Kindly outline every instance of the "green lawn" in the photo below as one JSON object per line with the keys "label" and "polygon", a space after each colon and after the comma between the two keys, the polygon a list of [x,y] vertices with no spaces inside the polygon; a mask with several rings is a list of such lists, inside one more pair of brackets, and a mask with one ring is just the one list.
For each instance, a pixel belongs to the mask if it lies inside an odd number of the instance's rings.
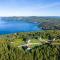
{"label": "green lawn", "polygon": [[31,39],[30,43],[39,43],[41,42],[37,39]]}
{"label": "green lawn", "polygon": [[12,44],[15,46],[17,46],[21,45],[25,43],[23,40],[24,39],[15,39]]}

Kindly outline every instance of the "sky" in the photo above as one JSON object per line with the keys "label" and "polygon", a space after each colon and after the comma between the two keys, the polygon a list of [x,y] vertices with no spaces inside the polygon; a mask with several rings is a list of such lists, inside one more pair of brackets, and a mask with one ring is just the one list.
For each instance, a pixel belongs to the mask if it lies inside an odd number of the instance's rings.
{"label": "sky", "polygon": [[60,0],[0,0],[0,16],[60,16]]}

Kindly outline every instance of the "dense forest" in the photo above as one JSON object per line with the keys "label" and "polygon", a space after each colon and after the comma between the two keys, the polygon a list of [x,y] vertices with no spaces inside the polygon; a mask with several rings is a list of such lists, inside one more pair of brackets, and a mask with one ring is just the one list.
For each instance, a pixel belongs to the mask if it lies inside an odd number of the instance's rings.
{"label": "dense forest", "polygon": [[48,44],[37,46],[30,50],[24,50],[23,48],[19,48],[11,46],[9,43],[3,43],[5,44],[0,44],[0,60],[60,60],[60,46],[58,45],[59,46],[55,45],[48,45]]}
{"label": "dense forest", "polygon": [[[32,32],[26,32],[24,33],[25,32],[10,34],[0,35],[0,60],[60,60],[60,30],[44,30],[46,31]],[[26,42],[28,39],[31,40],[37,41],[35,42],[30,42],[33,43],[39,43],[39,45],[34,45],[33,47],[29,46],[31,48],[29,49],[25,48],[28,46],[20,46],[28,43]],[[40,41],[41,43],[40,39],[43,40],[45,40],[48,41],[44,43],[42,40],[42,43],[41,45]],[[51,43],[48,43],[49,42]]]}

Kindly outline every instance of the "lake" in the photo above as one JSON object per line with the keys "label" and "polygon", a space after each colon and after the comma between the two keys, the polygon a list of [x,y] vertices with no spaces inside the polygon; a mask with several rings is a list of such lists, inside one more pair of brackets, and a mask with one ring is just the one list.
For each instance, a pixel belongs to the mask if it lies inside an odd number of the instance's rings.
{"label": "lake", "polygon": [[6,20],[8,21],[0,20],[0,34],[7,34],[19,32],[30,32],[42,30],[42,29],[38,27],[38,23],[31,23],[24,21],[17,21],[19,20],[11,21],[13,20],[10,21]]}

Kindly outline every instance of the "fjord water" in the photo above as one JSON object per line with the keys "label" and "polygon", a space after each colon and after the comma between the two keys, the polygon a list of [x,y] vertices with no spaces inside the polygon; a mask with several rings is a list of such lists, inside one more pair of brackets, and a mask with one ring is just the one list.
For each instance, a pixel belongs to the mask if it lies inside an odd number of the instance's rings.
{"label": "fjord water", "polygon": [[24,21],[17,21],[19,20],[11,21],[13,20],[10,21],[6,20],[8,21],[0,20],[0,34],[7,34],[19,32],[27,32],[38,31],[42,29],[37,26],[39,24],[35,23],[31,23]]}

